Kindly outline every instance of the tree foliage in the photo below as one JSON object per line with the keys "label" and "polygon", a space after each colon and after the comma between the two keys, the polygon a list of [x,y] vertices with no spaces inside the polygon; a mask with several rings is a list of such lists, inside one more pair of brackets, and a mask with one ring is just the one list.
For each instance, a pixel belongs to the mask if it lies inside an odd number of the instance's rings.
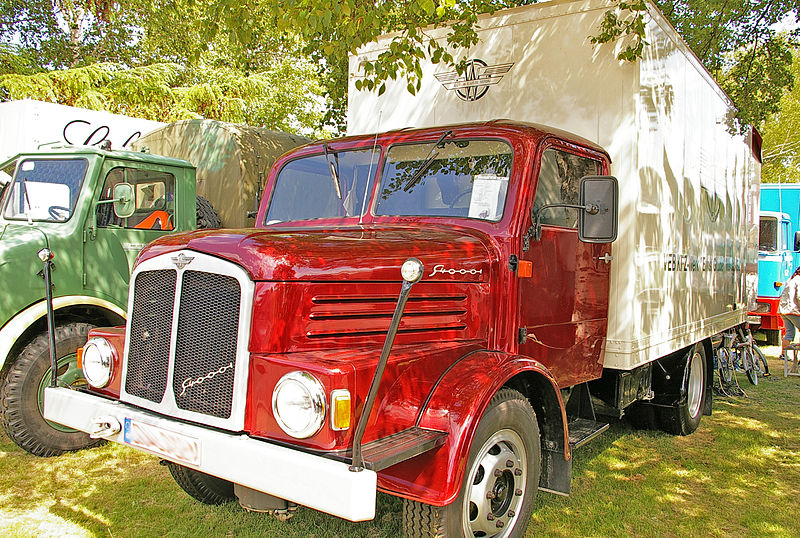
{"label": "tree foliage", "polygon": [[[475,43],[477,38],[475,30],[478,14],[534,2],[529,1],[475,0],[385,0],[378,2],[367,0],[344,0],[337,2],[314,0],[258,0],[257,4],[279,29],[297,31],[307,45],[306,51],[323,65],[325,82],[329,92],[330,120],[340,126],[346,105],[347,57],[365,43],[384,33],[395,33],[391,47],[374,62],[365,64],[366,77],[359,84],[380,92],[388,79],[404,78],[411,94],[419,88],[422,58],[427,54],[433,62],[452,63],[454,48]],[[738,119],[744,124],[760,124],[775,108],[778,96],[793,83],[790,68],[792,47],[795,43],[796,33],[782,36],[775,33],[774,24],[788,16],[798,21],[798,0],[655,0],[657,4],[705,65],[734,99],[738,109]],[[646,6],[643,0],[623,0],[616,9],[609,10],[604,22],[593,37],[598,44],[623,38],[627,44],[621,55],[621,59],[634,60],[640,57],[647,40],[643,19]],[[230,29],[234,20],[246,19],[250,5],[228,0],[215,0]],[[455,21],[445,43],[426,42],[425,28],[443,25]]]}
{"label": "tree foliage", "polygon": [[232,31],[220,27],[219,6],[212,0],[82,0],[0,0],[0,8],[7,8],[0,17],[0,99],[30,98],[132,115],[162,121],[198,117],[238,122],[310,135],[321,135],[323,93],[316,68],[301,51],[301,43],[290,33],[279,34],[251,5],[248,18],[236,22]]}
{"label": "tree foliage", "polygon": [[[778,111],[768,119],[763,128],[764,164],[762,171],[762,181],[771,183],[800,182],[800,86],[795,86],[790,92],[786,92],[779,101]],[[796,55],[791,69],[796,80],[800,77],[800,56]]]}

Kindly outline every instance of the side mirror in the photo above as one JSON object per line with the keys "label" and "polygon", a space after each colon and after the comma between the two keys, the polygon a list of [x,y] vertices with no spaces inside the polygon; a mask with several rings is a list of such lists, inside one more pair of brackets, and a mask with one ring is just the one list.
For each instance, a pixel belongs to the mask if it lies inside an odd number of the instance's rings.
{"label": "side mirror", "polygon": [[113,192],[113,205],[116,216],[120,218],[125,218],[129,217],[134,213],[135,207],[135,202],[134,189],[132,185],[128,183],[120,183],[115,186]]}
{"label": "side mirror", "polygon": [[794,251],[796,252],[800,252],[800,231],[796,231],[794,237]]}
{"label": "side mirror", "polygon": [[585,176],[580,180],[579,195],[579,202],[583,209],[579,211],[578,230],[579,241],[590,243],[602,243],[613,242],[617,236],[618,214],[618,183],[616,178],[611,176]]}

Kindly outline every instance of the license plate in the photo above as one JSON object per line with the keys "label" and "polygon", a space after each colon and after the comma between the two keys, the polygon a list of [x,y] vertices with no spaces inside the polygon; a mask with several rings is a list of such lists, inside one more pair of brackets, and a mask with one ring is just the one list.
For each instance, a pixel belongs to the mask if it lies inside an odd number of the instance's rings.
{"label": "license plate", "polygon": [[126,417],[124,421],[123,437],[126,444],[158,454],[172,461],[198,466],[200,462],[200,440],[191,437],[164,429],[160,427],[136,421]]}
{"label": "license plate", "polygon": [[761,322],[761,317],[759,316],[747,316],[747,319],[748,323],[753,324],[760,324]]}

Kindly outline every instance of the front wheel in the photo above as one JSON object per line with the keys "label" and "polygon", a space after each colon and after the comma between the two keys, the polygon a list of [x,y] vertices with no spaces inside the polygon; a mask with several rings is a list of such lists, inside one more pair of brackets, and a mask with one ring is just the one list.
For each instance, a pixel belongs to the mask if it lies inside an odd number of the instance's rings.
{"label": "front wheel", "polygon": [[188,494],[195,499],[204,504],[217,505],[235,500],[234,487],[233,483],[217,477],[171,462],[165,462],[173,478],[180,487]]}
{"label": "front wheel", "polygon": [[479,424],[469,452],[466,471],[458,498],[446,507],[437,507],[410,500],[404,500],[403,521],[406,537],[425,536],[447,537],[454,536],[474,536],[502,538],[524,536],[527,523],[532,512],[538,487],[541,462],[541,453],[538,423],[531,405],[523,395],[515,390],[503,388],[493,397]]}
{"label": "front wheel", "polygon": [[[46,331],[34,338],[17,357],[9,369],[0,389],[0,422],[9,438],[21,448],[37,456],[47,457],[100,444],[102,439],[91,439],[88,434],[45,420],[43,416],[44,389],[50,385],[51,375],[48,335]],[[77,366],[76,349],[85,344],[88,332],[93,326],[83,323],[71,323],[56,326],[55,332],[58,386],[79,386],[85,383],[82,372]]]}

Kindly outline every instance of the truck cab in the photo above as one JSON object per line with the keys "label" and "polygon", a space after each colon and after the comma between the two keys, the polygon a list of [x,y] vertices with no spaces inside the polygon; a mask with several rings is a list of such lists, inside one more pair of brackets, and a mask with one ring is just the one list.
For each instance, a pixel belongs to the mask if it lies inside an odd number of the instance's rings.
{"label": "truck cab", "polygon": [[760,328],[767,335],[768,343],[774,345],[779,344],[780,332],[783,326],[778,311],[778,304],[783,285],[789,279],[795,268],[795,253],[800,251],[800,243],[792,232],[789,215],[785,213],[769,212],[761,212],[760,218],[758,264],[758,292],[756,309],[754,313],[760,317]]}
{"label": "truck cab", "polygon": [[[89,146],[56,148],[18,155],[0,166],[7,181],[0,202],[0,350],[2,423],[10,438],[24,449],[39,455],[51,455],[93,443],[85,434],[45,421],[41,416],[44,380],[50,377],[45,319],[45,288],[38,251],[47,247],[55,254],[53,286],[59,383],[66,385],[81,383],[83,378],[76,364],[75,350],[83,343],[90,328],[124,322],[129,276],[136,256],[147,243],[167,233],[195,229],[195,169],[189,162],[141,153],[105,150]],[[121,218],[115,214],[114,188],[122,182],[131,186],[131,215]]]}

